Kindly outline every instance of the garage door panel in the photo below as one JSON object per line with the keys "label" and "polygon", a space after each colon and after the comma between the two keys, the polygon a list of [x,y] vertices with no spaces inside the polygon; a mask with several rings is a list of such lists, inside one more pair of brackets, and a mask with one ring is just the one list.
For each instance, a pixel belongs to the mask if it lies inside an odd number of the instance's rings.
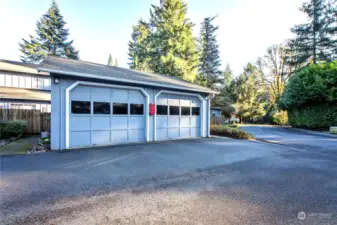
{"label": "garage door panel", "polygon": [[129,141],[132,142],[140,142],[144,141],[145,137],[145,133],[144,129],[131,129],[133,130],[129,130]]}
{"label": "garage door panel", "polygon": [[102,116],[95,116],[93,117],[92,118],[91,123],[92,129],[110,129],[110,117]]}
{"label": "garage door panel", "polygon": [[111,101],[114,102],[120,103],[124,103],[128,102],[128,90],[112,89],[111,92]]}
{"label": "garage door panel", "polygon": [[73,91],[72,89],[71,95],[71,99],[74,100],[79,100],[86,101],[90,100],[90,96],[91,90],[90,92],[90,87],[86,86],[77,86]]}
{"label": "garage door panel", "polygon": [[157,99],[157,105],[168,105],[168,101],[167,98],[165,98],[161,97]]}
{"label": "garage door panel", "polygon": [[191,137],[197,137],[201,136],[200,132],[200,128],[190,128],[190,130],[191,134],[190,132]]}
{"label": "garage door panel", "polygon": [[191,101],[189,100],[180,100],[180,105],[183,106],[190,106],[191,105]]}
{"label": "garage door panel", "polygon": [[87,146],[91,145],[90,136],[90,131],[75,131],[70,133],[70,147],[76,147]]}
{"label": "garage door panel", "polygon": [[110,93],[111,89],[110,88],[106,88],[92,87],[91,90],[91,99],[94,101],[106,102],[110,102]]}
{"label": "garage door panel", "polygon": [[105,144],[110,143],[110,130],[106,131],[95,131],[95,129],[92,133],[92,143],[95,144]]}
{"label": "garage door panel", "polygon": [[180,128],[180,137],[182,138],[186,138],[190,137],[190,128]]}
{"label": "garage door panel", "polygon": [[90,116],[71,116],[70,124],[71,130],[90,130]]}
{"label": "garage door panel", "polygon": [[132,115],[129,119],[129,129],[144,129],[145,127],[145,118],[143,117],[138,117],[140,116],[132,117]]}
{"label": "garage door panel", "polygon": [[180,125],[180,117],[178,116],[169,116],[168,119],[168,127],[179,127]]}
{"label": "garage door panel", "polygon": [[156,130],[157,140],[167,140],[168,138],[168,129],[166,128],[162,129],[158,129]]}
{"label": "garage door panel", "polygon": [[128,118],[126,115],[125,117],[121,116],[112,116],[111,119],[111,128],[115,130],[118,129],[127,129],[128,127]]}
{"label": "garage door panel", "polygon": [[180,105],[180,101],[179,98],[169,98],[168,100],[168,104],[174,106],[179,106]]}
{"label": "garage door panel", "polygon": [[130,91],[129,94],[130,103],[142,104],[146,103],[145,102],[144,96],[140,93],[142,92],[136,91]]}
{"label": "garage door panel", "polygon": [[167,116],[157,116],[156,120],[157,119],[156,123],[157,122],[156,126],[158,127],[156,128],[167,128],[168,124],[168,120]]}
{"label": "garage door panel", "polygon": [[111,142],[116,144],[117,143],[124,143],[128,141],[128,130],[126,129],[124,130],[112,130],[111,133]]}
{"label": "garage door panel", "polygon": [[191,117],[191,127],[200,127],[200,122],[201,124],[200,118],[201,117]]}
{"label": "garage door panel", "polygon": [[180,134],[179,136],[179,128],[168,128],[168,137],[171,139],[175,139],[179,138]]}
{"label": "garage door panel", "polygon": [[188,117],[181,117],[180,120],[180,127],[189,127],[190,125],[190,118]]}

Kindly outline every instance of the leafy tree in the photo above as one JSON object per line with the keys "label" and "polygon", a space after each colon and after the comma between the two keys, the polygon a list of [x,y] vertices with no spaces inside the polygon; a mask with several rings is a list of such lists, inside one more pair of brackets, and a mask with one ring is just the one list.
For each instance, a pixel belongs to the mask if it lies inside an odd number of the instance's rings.
{"label": "leafy tree", "polygon": [[149,36],[151,31],[150,29],[150,25],[141,19],[136,26],[133,26],[132,39],[129,43],[128,53],[129,55],[129,61],[130,59],[129,65],[131,69],[139,70],[140,71],[151,72],[150,65],[150,55]]}
{"label": "leafy tree", "polygon": [[218,76],[222,73],[219,68],[221,64],[219,48],[216,37],[216,32],[220,27],[213,24],[213,20],[217,17],[212,17],[206,17],[201,24],[200,36],[198,40],[200,56],[199,71],[200,75],[206,78],[208,87],[213,87],[214,83],[215,83],[219,80]]}
{"label": "leafy tree", "polygon": [[115,59],[115,65],[113,66],[118,67],[119,66],[118,61],[119,60]]}
{"label": "leafy tree", "polygon": [[24,62],[28,62],[33,63],[41,61],[49,55],[57,56],[62,57],[73,59],[79,59],[79,52],[74,49],[73,45],[73,41],[67,41],[69,34],[69,30],[64,28],[66,22],[64,21],[57,4],[54,0],[52,4],[47,13],[43,15],[41,19],[37,23],[37,27],[36,31],[37,37],[30,36],[30,41],[22,39],[23,42],[19,44],[20,46],[20,50],[22,53],[21,60]]}
{"label": "leafy tree", "polygon": [[225,68],[224,75],[224,84],[225,86],[229,86],[231,83],[233,79],[233,71],[231,69],[229,64],[227,62],[226,70]]}
{"label": "leafy tree", "polygon": [[151,63],[150,61],[152,72],[178,77],[190,81],[194,81],[196,78],[198,62],[198,54],[192,32],[193,23],[192,23],[186,18],[187,6],[182,0],[161,0],[160,6],[152,5],[150,12],[150,23],[153,30],[150,34],[149,40],[151,52],[150,53]]}
{"label": "leafy tree", "polygon": [[331,104],[337,104],[337,61],[334,62],[311,65],[305,68],[298,72],[291,78],[286,86],[284,93],[281,100],[281,104],[282,108],[286,109],[290,109],[303,107],[318,104],[323,102]]}
{"label": "leafy tree", "polygon": [[113,66],[113,59],[110,53],[109,57],[107,66],[108,65],[109,66]]}
{"label": "leafy tree", "polygon": [[289,43],[292,50],[296,53],[295,62],[297,64],[306,64],[312,62],[316,64],[319,61],[327,61],[337,59],[337,20],[336,22],[337,14],[336,0],[307,0],[300,9],[304,13],[308,15],[308,23],[297,25],[291,31],[297,36]]}
{"label": "leafy tree", "polygon": [[235,79],[234,79],[229,88],[228,92],[235,103],[235,107],[237,111],[237,114],[240,118],[240,123],[244,118],[244,120],[255,121],[257,120],[265,114],[265,100],[264,95],[265,93],[264,88],[264,84],[262,76],[259,72],[257,67],[249,63],[244,69],[244,73]]}

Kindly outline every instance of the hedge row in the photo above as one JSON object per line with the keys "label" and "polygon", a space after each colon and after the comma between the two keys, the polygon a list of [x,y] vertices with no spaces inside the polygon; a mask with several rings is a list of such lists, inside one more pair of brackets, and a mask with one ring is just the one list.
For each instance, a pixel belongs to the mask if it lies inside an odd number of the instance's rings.
{"label": "hedge row", "polygon": [[224,136],[233,138],[238,139],[254,139],[254,136],[238,128],[231,127],[224,125],[212,125],[211,128],[211,134],[214,135]]}
{"label": "hedge row", "polygon": [[22,136],[24,133],[27,127],[27,121],[19,120],[14,120],[10,121],[1,121],[0,124],[0,139],[18,138]]}
{"label": "hedge row", "polygon": [[336,126],[337,124],[337,105],[319,104],[317,105],[299,108],[288,110],[289,119],[288,120],[290,125],[294,126],[295,127],[299,127],[313,129],[327,128],[331,126]]}

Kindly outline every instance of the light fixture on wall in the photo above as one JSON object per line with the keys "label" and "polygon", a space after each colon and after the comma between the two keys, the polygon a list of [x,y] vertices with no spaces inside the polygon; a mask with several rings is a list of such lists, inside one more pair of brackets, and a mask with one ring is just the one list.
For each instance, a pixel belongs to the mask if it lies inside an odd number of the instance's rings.
{"label": "light fixture on wall", "polygon": [[55,84],[59,84],[59,78],[54,78],[54,82]]}

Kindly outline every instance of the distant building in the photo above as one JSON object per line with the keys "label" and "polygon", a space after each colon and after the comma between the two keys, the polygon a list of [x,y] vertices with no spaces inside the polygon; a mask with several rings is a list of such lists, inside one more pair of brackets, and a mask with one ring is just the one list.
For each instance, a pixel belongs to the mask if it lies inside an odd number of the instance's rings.
{"label": "distant building", "polygon": [[39,72],[37,69],[38,65],[6,60],[0,60],[0,108],[15,109],[33,109],[40,110],[43,112],[50,112],[51,110],[50,104],[51,96],[50,98],[51,82],[49,73],[43,72]]}
{"label": "distant building", "polygon": [[221,116],[221,108],[219,107],[212,107],[211,109],[211,113],[213,117]]}

